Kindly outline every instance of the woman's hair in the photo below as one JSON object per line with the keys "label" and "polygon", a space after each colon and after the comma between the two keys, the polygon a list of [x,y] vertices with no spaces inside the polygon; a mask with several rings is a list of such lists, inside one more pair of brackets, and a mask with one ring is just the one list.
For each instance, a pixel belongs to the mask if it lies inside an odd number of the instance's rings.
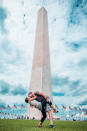
{"label": "woman's hair", "polygon": [[32,92],[29,92],[28,95],[32,94]]}

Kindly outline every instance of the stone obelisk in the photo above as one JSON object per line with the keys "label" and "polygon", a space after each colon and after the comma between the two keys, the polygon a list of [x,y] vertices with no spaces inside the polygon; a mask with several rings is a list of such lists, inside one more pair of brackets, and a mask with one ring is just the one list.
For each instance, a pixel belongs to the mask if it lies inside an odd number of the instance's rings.
{"label": "stone obelisk", "polygon": [[[49,43],[48,26],[48,18],[46,9],[43,6],[38,12],[38,16],[36,30],[36,35],[35,42],[34,53],[32,69],[30,85],[29,91],[35,92],[36,91],[44,92],[44,93],[52,99],[52,94],[51,77],[50,60],[49,47]],[[29,107],[28,110],[28,114],[30,119],[31,118],[40,119],[41,117],[41,113],[37,109]]]}

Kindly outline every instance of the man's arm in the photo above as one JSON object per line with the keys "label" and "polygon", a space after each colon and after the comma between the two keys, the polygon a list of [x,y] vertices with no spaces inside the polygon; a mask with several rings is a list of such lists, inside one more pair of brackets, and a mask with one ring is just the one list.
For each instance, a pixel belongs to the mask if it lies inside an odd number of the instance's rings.
{"label": "man's arm", "polygon": [[47,99],[47,97],[44,93],[40,92],[37,92],[38,94],[42,96],[46,99]]}
{"label": "man's arm", "polygon": [[38,97],[36,96],[35,96],[31,98],[28,97],[28,101],[32,101],[36,99]]}

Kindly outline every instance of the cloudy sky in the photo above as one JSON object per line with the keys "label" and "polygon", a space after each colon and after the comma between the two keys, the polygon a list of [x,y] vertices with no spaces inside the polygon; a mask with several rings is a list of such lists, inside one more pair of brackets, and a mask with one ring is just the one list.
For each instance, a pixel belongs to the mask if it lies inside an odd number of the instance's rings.
{"label": "cloudy sky", "polygon": [[29,85],[30,81],[32,65],[34,47],[35,33],[37,18],[37,13],[40,8],[44,5],[47,10],[48,14],[49,33],[50,45],[51,72],[53,95],[54,103],[59,104],[73,105],[78,104],[83,104],[83,105],[87,104],[87,0],[31,0],[0,0],[0,104],[7,104],[24,103],[24,99],[29,89]]}

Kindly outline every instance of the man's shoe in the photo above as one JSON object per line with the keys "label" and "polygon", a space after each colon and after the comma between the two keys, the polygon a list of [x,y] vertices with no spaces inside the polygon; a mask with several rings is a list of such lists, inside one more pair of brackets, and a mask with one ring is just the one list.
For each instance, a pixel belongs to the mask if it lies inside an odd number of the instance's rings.
{"label": "man's shoe", "polygon": [[50,128],[54,128],[54,125],[50,125]]}
{"label": "man's shoe", "polygon": [[39,121],[38,127],[42,127],[42,123],[40,122]]}

